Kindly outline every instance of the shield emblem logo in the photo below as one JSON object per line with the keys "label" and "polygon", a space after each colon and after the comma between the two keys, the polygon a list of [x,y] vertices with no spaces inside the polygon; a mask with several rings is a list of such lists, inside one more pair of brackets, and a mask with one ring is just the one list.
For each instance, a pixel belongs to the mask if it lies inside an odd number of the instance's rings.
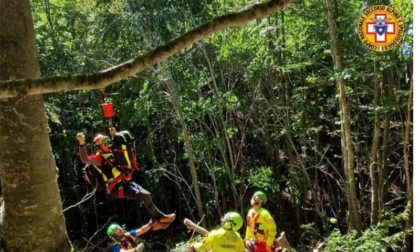
{"label": "shield emblem logo", "polygon": [[376,24],[375,26],[374,24],[375,31],[377,34],[381,36],[386,33],[387,29],[387,25],[383,24]]}

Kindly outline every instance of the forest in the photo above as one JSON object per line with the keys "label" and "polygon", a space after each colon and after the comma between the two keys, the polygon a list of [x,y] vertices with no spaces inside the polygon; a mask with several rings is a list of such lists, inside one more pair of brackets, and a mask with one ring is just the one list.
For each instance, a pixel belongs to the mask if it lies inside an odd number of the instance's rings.
{"label": "forest", "polygon": [[[268,197],[264,206],[272,215],[277,225],[277,235],[284,231],[292,251],[311,251],[321,243],[324,251],[413,251],[413,0],[271,0],[261,1],[241,0],[82,0],[0,0],[0,152],[0,251],[111,251],[113,243],[106,232],[110,223],[118,223],[130,231],[149,222],[145,206],[134,200],[111,198],[103,188],[93,187],[83,179],[83,164],[80,159],[76,133],[85,133],[88,153],[96,153],[93,138],[98,133],[107,134],[111,121],[103,116],[102,103],[112,102],[115,114],[111,124],[118,130],[128,130],[135,138],[135,151],[140,170],[133,173],[133,180],[151,193],[154,202],[164,213],[176,213],[176,220],[167,229],[147,232],[140,237],[147,251],[185,251],[202,237],[188,230],[182,222],[187,218],[209,230],[218,228],[225,213],[236,210],[245,220],[254,191],[263,191]],[[392,6],[404,20],[404,37],[399,45],[386,52],[371,51],[360,42],[356,29],[358,19],[365,8],[377,4]],[[246,224],[238,232],[244,237]]]}

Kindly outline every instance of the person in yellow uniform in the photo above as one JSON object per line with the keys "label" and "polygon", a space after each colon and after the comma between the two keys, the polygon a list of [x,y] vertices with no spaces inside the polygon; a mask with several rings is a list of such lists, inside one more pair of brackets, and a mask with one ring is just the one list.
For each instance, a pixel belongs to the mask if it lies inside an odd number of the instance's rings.
{"label": "person in yellow uniform", "polygon": [[272,248],[277,232],[276,224],[269,211],[262,207],[266,202],[267,198],[266,194],[260,191],[256,191],[253,195],[251,199],[251,203],[252,207],[249,211],[247,215],[246,224],[247,225],[246,229],[245,242],[246,246],[249,251],[260,252],[271,252]]}
{"label": "person in yellow uniform", "polygon": [[227,212],[222,219],[222,227],[216,230],[211,231],[208,235],[202,242],[196,243],[190,248],[189,252],[202,252],[206,251],[219,252],[244,252],[245,248],[243,241],[239,234],[236,232],[243,226],[243,219],[238,213],[234,212]]}

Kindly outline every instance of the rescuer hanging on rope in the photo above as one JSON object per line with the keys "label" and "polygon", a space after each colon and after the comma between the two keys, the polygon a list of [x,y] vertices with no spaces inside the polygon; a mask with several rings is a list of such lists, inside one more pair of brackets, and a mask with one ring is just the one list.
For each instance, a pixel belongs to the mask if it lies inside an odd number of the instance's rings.
{"label": "rescuer hanging on rope", "polygon": [[138,168],[134,153],[128,153],[129,145],[134,139],[128,131],[117,132],[110,122],[111,127],[109,129],[112,138],[102,134],[97,134],[93,139],[93,143],[96,147],[97,151],[95,155],[89,155],[87,149],[85,141],[85,135],[82,133],[77,133],[76,137],[79,143],[79,153],[81,162],[87,164],[89,169],[96,173],[106,184],[107,193],[114,198],[122,198],[143,201],[148,214],[151,219],[153,230],[166,229],[172,221],[173,222],[176,216],[175,214],[164,214],[154,204],[150,193],[135,182],[131,180],[131,176],[134,169]]}

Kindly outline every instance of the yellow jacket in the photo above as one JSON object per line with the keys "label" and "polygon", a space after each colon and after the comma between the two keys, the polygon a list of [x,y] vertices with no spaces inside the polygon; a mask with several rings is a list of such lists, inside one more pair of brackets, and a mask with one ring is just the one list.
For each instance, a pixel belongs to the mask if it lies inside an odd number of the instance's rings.
{"label": "yellow jacket", "polygon": [[251,239],[257,242],[265,242],[267,246],[272,246],[277,232],[276,224],[270,213],[265,209],[261,207],[256,212],[253,208],[249,210],[246,221],[247,225],[246,231],[245,240],[249,240]]}
{"label": "yellow jacket", "polygon": [[193,245],[194,249],[198,252],[201,252],[210,250],[213,252],[244,252],[245,249],[244,244],[240,236],[237,232],[231,230],[227,230],[223,228],[221,228],[210,232],[208,236],[201,242]]}

